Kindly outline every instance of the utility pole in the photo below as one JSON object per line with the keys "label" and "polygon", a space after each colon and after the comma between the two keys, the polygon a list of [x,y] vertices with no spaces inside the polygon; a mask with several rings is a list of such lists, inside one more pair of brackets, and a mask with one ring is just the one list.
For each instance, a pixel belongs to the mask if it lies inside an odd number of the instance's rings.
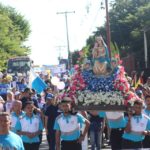
{"label": "utility pole", "polygon": [[111,51],[110,46],[111,38],[110,25],[109,17],[108,6],[108,0],[105,0],[106,14],[106,25],[107,39],[107,43],[109,54],[110,60],[111,58]]}
{"label": "utility pole", "polygon": [[75,11],[69,11],[71,12],[65,11],[67,12],[57,12],[57,14],[64,14],[65,16],[66,26],[66,30],[67,42],[68,56],[68,69],[71,69],[71,65],[72,61],[71,63],[72,60],[70,50],[69,39],[68,26],[68,20],[67,15],[70,13],[75,13]]}
{"label": "utility pole", "polygon": [[148,68],[148,53],[147,44],[147,40],[146,31],[147,33],[150,29],[150,27],[144,27],[143,31],[144,33],[144,55],[145,59],[144,57],[145,61],[145,68]]}
{"label": "utility pole", "polygon": [[57,49],[58,47],[59,58],[58,56],[59,64],[61,59],[61,54],[62,48],[65,48],[67,46],[56,46]]}

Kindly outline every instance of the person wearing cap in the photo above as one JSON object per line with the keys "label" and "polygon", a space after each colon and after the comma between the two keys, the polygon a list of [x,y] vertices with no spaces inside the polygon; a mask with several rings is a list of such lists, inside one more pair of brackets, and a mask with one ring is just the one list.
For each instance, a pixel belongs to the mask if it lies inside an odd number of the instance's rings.
{"label": "person wearing cap", "polygon": [[43,128],[43,125],[41,120],[39,116],[34,114],[33,112],[35,107],[32,101],[27,101],[25,105],[25,109],[24,109],[26,113],[21,119],[17,122],[16,127],[15,127],[18,134],[21,135],[22,140],[25,148],[25,150],[38,150],[39,148],[39,144],[40,146],[39,142],[40,142],[39,136],[42,132]]}
{"label": "person wearing cap", "polygon": [[[67,98],[67,99],[64,98],[61,102],[61,108],[63,112],[63,113],[58,116],[55,121],[54,128],[56,131],[56,150],[81,150],[81,143],[84,139],[88,131],[90,124],[90,122],[80,114],[79,113],[73,114],[71,114],[71,103],[70,99]],[[82,135],[81,132],[81,128],[84,123],[85,123],[85,127]]]}
{"label": "person wearing cap", "polygon": [[54,95],[51,93],[47,93],[46,97],[45,98],[45,104],[43,106],[42,110],[44,113],[44,115],[48,107],[52,104]]}
{"label": "person wearing cap", "polygon": [[56,118],[60,113],[58,112],[58,108],[56,104],[55,106],[55,98],[53,94],[49,93],[48,93],[46,97],[47,109],[46,107],[45,116],[45,127],[47,136],[47,140],[49,145],[49,150],[55,150],[55,130],[53,129],[55,120]]}
{"label": "person wearing cap", "polygon": [[9,114],[6,112],[0,112],[0,149],[3,150],[24,150],[24,148],[21,138],[16,134],[10,131],[10,125],[11,123]]}

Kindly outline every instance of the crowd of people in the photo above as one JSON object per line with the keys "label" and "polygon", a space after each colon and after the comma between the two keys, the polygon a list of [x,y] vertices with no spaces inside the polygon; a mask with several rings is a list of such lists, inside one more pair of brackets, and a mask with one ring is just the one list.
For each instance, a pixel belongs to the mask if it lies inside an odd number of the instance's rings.
{"label": "crowd of people", "polygon": [[[100,150],[104,145],[104,139],[107,139],[108,144],[110,144],[112,150],[130,149],[145,148],[150,148],[150,80],[150,76],[145,84],[140,84],[135,88],[131,86],[130,90],[140,97],[144,101],[135,100],[133,107],[129,105],[126,112],[121,112],[115,111],[111,112],[95,111],[83,111],[75,112],[72,108],[71,98],[65,97],[58,103],[56,99],[58,92],[55,87],[51,83],[49,78],[46,75],[45,78],[41,77],[47,83],[48,87],[40,94],[36,93],[35,89],[29,88],[24,77],[20,80],[22,84],[21,88],[13,87],[7,91],[6,97],[0,97],[0,149],[4,149],[10,150],[14,149],[21,150],[38,150],[42,141],[43,132],[46,132],[47,141],[49,146],[49,150],[88,150],[88,145],[91,144],[91,150]],[[10,84],[14,85],[14,81]],[[88,140],[88,139],[90,139],[90,144]]]}

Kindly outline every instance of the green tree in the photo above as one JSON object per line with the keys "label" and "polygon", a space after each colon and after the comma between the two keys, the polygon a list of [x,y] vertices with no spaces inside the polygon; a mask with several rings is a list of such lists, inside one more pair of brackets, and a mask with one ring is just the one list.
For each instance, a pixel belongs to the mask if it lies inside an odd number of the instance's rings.
{"label": "green tree", "polygon": [[80,57],[79,52],[77,49],[76,51],[72,52],[71,56],[72,54],[72,65],[74,65],[78,64],[79,58]]}
{"label": "green tree", "polygon": [[20,56],[27,55],[30,53],[30,49],[24,45],[24,43],[27,39],[30,33],[30,28],[29,23],[25,20],[23,16],[16,12],[13,8],[9,7],[4,7],[1,3],[0,6],[0,45],[0,70],[2,70],[6,68],[7,60],[11,57],[16,56]]}
{"label": "green tree", "polygon": [[[109,13],[110,19],[111,38],[112,42],[116,42],[120,51],[120,56],[124,57],[128,55],[133,54],[136,56],[136,62],[139,62],[139,64],[143,64],[144,57],[143,52],[144,54],[144,49],[143,28],[145,27],[149,27],[150,25],[150,1],[148,0],[114,0],[116,1],[111,4],[111,8]],[[94,40],[95,36],[100,35],[102,35],[105,41],[106,41],[106,22],[103,27],[98,27],[97,29],[92,37],[90,36],[87,40],[87,45],[91,45],[89,46],[92,47]],[[147,38],[150,39],[150,31],[148,31],[147,34]],[[150,43],[148,43],[148,50],[150,47]],[[150,51],[149,53],[149,60],[150,58]]]}
{"label": "green tree", "polygon": [[135,1],[129,0],[116,0],[115,5],[114,3],[113,8],[110,12],[110,18],[111,32],[112,40],[117,42],[117,43],[122,51],[123,56],[124,55],[127,55],[128,53],[140,51],[143,49],[143,33],[142,29],[146,26],[150,25],[150,1],[146,0],[133,0]]}

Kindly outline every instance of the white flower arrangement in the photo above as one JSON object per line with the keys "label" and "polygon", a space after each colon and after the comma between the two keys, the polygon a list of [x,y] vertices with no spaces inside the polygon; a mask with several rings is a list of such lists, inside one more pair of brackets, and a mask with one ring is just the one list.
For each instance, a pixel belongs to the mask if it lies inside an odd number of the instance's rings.
{"label": "white flower arrangement", "polygon": [[121,93],[122,92],[117,91],[111,92],[99,92],[83,91],[78,91],[77,94],[78,104],[82,104],[84,106],[88,106],[92,104],[93,105],[101,105],[99,104],[108,105],[124,105],[124,99]]}
{"label": "white flower arrangement", "polygon": [[134,102],[138,99],[136,97],[134,97],[132,98],[127,102],[132,106],[134,106]]}

